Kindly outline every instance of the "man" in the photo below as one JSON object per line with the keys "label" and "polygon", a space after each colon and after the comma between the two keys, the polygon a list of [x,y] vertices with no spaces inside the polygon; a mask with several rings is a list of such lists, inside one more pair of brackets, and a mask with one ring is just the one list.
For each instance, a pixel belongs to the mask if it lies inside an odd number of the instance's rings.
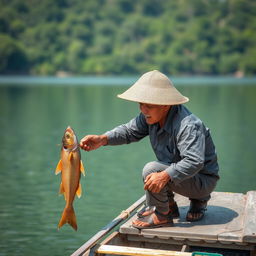
{"label": "man", "polygon": [[145,188],[147,206],[142,209],[138,214],[138,218],[133,222],[133,226],[140,229],[167,226],[172,225],[174,218],[179,216],[179,212],[178,207],[175,201],[173,192],[180,194],[190,199],[190,207],[186,216],[187,221],[197,221],[203,218],[210,195],[214,189],[219,178],[217,157],[209,129],[203,124],[201,120],[194,115],[182,104],[188,102],[188,98],[184,96],[174,87],[172,83],[165,75],[158,71],[154,70],[146,73],[132,86],[126,91],[117,97],[139,103],[141,113],[129,122],[101,135],[89,135],[84,137],[80,143],[81,148],[87,151],[93,150],[105,145],[120,145],[138,141],[147,136],[149,136],[151,144],[156,156],[157,160],[146,164],[143,170],[144,190]]}

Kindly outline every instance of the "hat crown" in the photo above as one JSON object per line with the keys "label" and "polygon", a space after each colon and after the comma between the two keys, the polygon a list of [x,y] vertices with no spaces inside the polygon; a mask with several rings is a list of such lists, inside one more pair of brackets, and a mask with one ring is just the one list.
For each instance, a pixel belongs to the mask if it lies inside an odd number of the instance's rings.
{"label": "hat crown", "polygon": [[165,75],[157,70],[152,70],[154,71],[150,71],[141,76],[141,78],[135,83],[138,84],[143,85],[148,87],[159,88],[164,88],[173,87],[173,85],[166,75]]}

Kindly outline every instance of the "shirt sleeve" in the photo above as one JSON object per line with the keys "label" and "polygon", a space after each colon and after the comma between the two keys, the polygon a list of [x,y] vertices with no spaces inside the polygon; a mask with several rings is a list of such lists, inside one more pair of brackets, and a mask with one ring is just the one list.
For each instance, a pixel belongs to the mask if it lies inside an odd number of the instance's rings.
{"label": "shirt sleeve", "polygon": [[135,142],[140,140],[149,134],[148,127],[145,118],[142,114],[138,115],[138,116],[127,123],[122,125],[118,126],[112,130],[105,133],[107,135],[108,139],[108,145],[115,145],[128,144],[132,142]]}
{"label": "shirt sleeve", "polygon": [[205,133],[202,125],[196,124],[188,124],[181,130],[177,136],[177,147],[180,153],[181,160],[176,163],[172,163],[166,170],[171,177],[171,181],[177,184],[181,182],[186,179],[190,178],[200,171],[204,167],[205,153]]}

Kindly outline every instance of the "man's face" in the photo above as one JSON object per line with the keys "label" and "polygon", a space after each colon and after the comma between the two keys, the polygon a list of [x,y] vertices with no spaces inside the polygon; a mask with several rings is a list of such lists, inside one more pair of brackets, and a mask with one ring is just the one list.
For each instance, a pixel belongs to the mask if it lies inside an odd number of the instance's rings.
{"label": "man's face", "polygon": [[159,123],[161,127],[164,125],[168,112],[171,106],[165,105],[155,105],[151,104],[139,103],[139,106],[142,113],[145,116],[147,124],[151,125],[152,124]]}

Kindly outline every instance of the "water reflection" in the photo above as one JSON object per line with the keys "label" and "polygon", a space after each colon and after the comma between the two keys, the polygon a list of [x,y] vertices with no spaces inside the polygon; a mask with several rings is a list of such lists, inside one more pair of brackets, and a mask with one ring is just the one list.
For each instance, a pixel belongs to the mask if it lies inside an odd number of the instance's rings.
{"label": "water reflection", "polygon": [[[124,90],[124,86],[96,86],[75,86],[60,86],[56,87],[46,86],[27,87],[19,86],[0,86],[0,139],[1,143],[0,152],[1,171],[0,202],[1,206],[0,213],[0,255],[46,255],[50,250],[52,255],[68,255],[77,248],[98,230],[143,194],[140,169],[145,163],[155,158],[150,148],[148,140],[126,146],[102,148],[96,151],[82,154],[87,174],[82,180],[84,194],[80,200],[76,199],[75,206],[78,223],[78,232],[74,232],[68,225],[58,232],[57,226],[64,203],[58,196],[60,178],[54,175],[54,170],[59,158],[61,137],[67,125],[71,125],[74,129],[79,138],[89,133],[102,133],[117,125],[127,121],[138,113],[138,107],[136,103],[119,100],[116,95]],[[211,130],[217,148],[221,171],[221,179],[216,189],[217,191],[244,192],[255,189],[255,179],[254,154],[256,146],[254,135],[256,129],[255,108],[256,85],[228,86],[183,85],[178,88],[183,94],[189,97],[190,101],[187,105],[191,111],[201,118]]]}

